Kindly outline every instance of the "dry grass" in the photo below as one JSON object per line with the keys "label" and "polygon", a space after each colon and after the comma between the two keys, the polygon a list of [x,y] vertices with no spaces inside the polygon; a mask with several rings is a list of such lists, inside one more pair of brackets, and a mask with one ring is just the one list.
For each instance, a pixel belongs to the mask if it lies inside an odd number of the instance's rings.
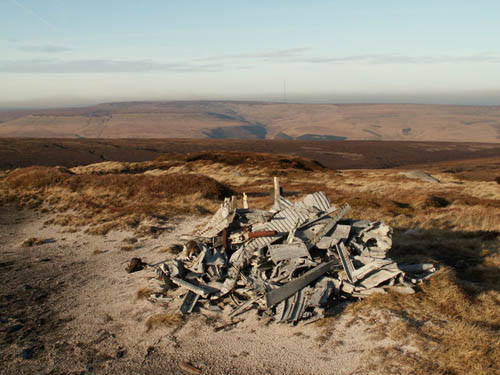
{"label": "dry grass", "polygon": [[148,287],[141,287],[141,288],[137,290],[135,300],[143,300],[149,298],[154,292],[154,290]]}
{"label": "dry grass", "polygon": [[[498,374],[500,360],[500,342],[498,332],[500,327],[498,281],[496,290],[485,290],[473,296],[460,286],[462,281],[458,279],[455,272],[449,268],[445,268],[423,285],[420,292],[411,296],[403,296],[394,294],[384,295],[375,295],[359,303],[350,305],[347,311],[357,315],[370,315],[373,310],[387,311],[396,319],[396,323],[384,327],[391,338],[400,344],[397,348],[378,349],[373,353],[378,355],[378,365],[383,367],[385,373],[398,373],[398,368],[409,366],[411,374]],[[400,353],[401,345],[407,343],[419,348],[415,353]]]}
{"label": "dry grass", "polygon": [[209,212],[216,209],[219,201],[226,196],[230,196],[233,192],[230,188],[209,177],[197,174],[171,174],[160,176],[108,174],[104,175],[73,175],[57,168],[39,167],[30,167],[12,171],[0,181],[0,203],[14,203],[23,207],[47,209],[59,213],[46,223],[75,227],[86,228],[87,232],[93,234],[104,234],[113,229],[127,228],[137,228],[143,219],[183,214],[201,214],[197,206],[202,206]]}
{"label": "dry grass", "polygon": [[[49,223],[85,229],[94,233],[104,233],[117,227],[142,228],[145,221],[174,214],[207,214],[206,209],[214,211],[223,195],[248,193],[250,207],[268,208],[271,203],[272,175],[278,175],[287,197],[293,201],[308,193],[324,190],[336,205],[348,201],[353,208],[350,217],[385,221],[394,227],[394,246],[389,256],[397,261],[433,262],[442,270],[422,285],[416,294],[408,296],[396,294],[376,295],[348,307],[347,311],[353,314],[353,323],[362,318],[370,325],[373,338],[391,337],[398,345],[374,350],[370,361],[387,373],[438,374],[497,374],[499,365],[500,287],[500,190],[490,176],[500,174],[500,168],[489,170],[488,177],[468,179],[466,173],[434,173],[442,183],[434,184],[406,178],[394,170],[355,170],[331,171],[313,163],[305,163],[300,160],[282,161],[279,156],[200,153],[189,156],[169,155],[157,161],[123,167],[115,165],[95,166],[77,176],[61,169],[36,167],[14,170],[0,177],[0,201],[59,212]],[[148,330],[162,326],[172,327],[182,323],[178,315],[161,314],[149,317],[145,324]],[[326,319],[319,323],[325,330],[324,338],[331,337],[335,319]],[[389,316],[385,320],[373,319],[375,313]],[[158,251],[172,252],[167,248]]]}
{"label": "dry grass", "polygon": [[180,253],[183,249],[183,245],[176,244],[172,244],[172,245],[158,249],[158,253],[175,254],[176,254]]}
{"label": "dry grass", "polygon": [[146,319],[145,323],[147,331],[154,329],[165,327],[177,327],[181,324],[182,320],[182,316],[178,314],[164,313],[153,315]]}
{"label": "dry grass", "polygon": [[50,241],[46,239],[36,238],[32,237],[32,238],[25,239],[21,245],[23,247],[30,247],[42,245]]}

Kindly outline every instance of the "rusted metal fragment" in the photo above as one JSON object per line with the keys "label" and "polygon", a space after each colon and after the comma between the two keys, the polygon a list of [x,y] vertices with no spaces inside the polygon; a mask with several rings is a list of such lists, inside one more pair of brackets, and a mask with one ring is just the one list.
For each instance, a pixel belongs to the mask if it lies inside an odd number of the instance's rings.
{"label": "rusted metal fragment", "polygon": [[266,293],[266,303],[268,307],[273,306],[287,298],[291,296],[330,270],[336,263],[335,259],[331,261],[327,262],[319,265],[304,274],[300,277],[291,281],[284,285],[276,289],[271,290],[270,292]]}
{"label": "rusted metal fragment", "polygon": [[276,213],[272,219],[267,223],[259,227],[259,230],[273,230],[278,233],[275,237],[257,238],[246,243],[245,247],[251,251],[260,249],[276,241],[286,235],[295,228],[300,228],[305,225],[307,225],[329,214],[333,210],[330,206],[326,212],[307,205],[302,202],[298,202]]}

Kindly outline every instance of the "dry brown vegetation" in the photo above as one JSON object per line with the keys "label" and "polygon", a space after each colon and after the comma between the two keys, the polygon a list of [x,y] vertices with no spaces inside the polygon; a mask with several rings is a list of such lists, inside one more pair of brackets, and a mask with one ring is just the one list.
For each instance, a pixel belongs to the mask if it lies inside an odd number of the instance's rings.
{"label": "dry brown vegetation", "polygon": [[199,207],[215,208],[221,199],[232,194],[231,189],[209,177],[197,174],[184,174],[174,173],[162,176],[128,175],[111,173],[98,175],[90,174],[76,175],[68,171],[46,167],[30,167],[11,171],[0,180],[0,202],[5,203],[12,202],[24,207],[49,209],[59,213],[47,224],[56,224],[78,228],[88,226],[89,233],[104,234],[113,229],[126,226],[136,227],[147,218],[164,217],[177,214],[195,214],[200,212]]}
{"label": "dry brown vegetation", "polygon": [[[36,165],[73,167],[90,164],[114,161],[125,162],[139,162],[150,161],[164,154],[187,154],[197,152],[210,152],[227,151],[259,153],[269,153],[292,156],[297,156],[313,159],[332,169],[342,169],[365,168],[372,169],[400,167],[417,164],[446,162],[443,166],[444,170],[457,173],[461,170],[470,177],[471,170],[480,171],[481,177],[492,179],[499,174],[486,174],[499,168],[500,144],[456,143],[442,142],[384,141],[306,141],[238,139],[85,139],[67,139],[47,138],[43,139],[17,138],[12,139],[0,138],[0,169],[11,169]],[[469,160],[469,164],[452,164],[448,162],[458,160]],[[486,158],[492,158],[484,167],[482,166]]]}
{"label": "dry brown vegetation", "polygon": [[[248,193],[250,207],[269,207],[271,202],[272,176],[279,175],[287,197],[293,201],[306,193],[322,190],[337,204],[349,202],[353,208],[350,217],[385,221],[394,227],[394,246],[389,255],[396,261],[434,262],[440,269],[437,275],[420,285],[418,293],[409,296],[393,294],[372,296],[347,308],[355,317],[370,322],[372,332],[379,337],[391,337],[398,343],[414,346],[414,351],[405,351],[398,345],[373,351],[371,361],[388,373],[437,374],[497,374],[500,362],[500,186],[490,177],[500,174],[499,160],[492,160],[487,173],[477,175],[469,162],[442,165],[430,170],[442,183],[435,184],[407,178],[398,174],[399,170],[351,170],[333,171],[306,159],[241,153],[201,153],[188,155],[171,154],[152,162],[102,164],[68,170],[36,167],[15,170],[0,176],[0,198],[3,204],[9,202],[59,212],[53,222],[61,225],[78,226],[87,225],[96,232],[103,232],[125,225],[139,227],[149,220],[175,214],[195,214],[205,210],[214,211],[225,195]],[[148,329],[163,325],[170,326],[180,323],[178,316],[152,316],[146,323]],[[322,324],[326,337],[333,334],[335,318],[327,318]],[[374,312],[385,315],[388,321],[370,318]]]}
{"label": "dry brown vegetation", "polygon": [[218,101],[178,101],[174,102],[132,102],[110,103],[87,107],[38,110],[0,111],[0,137],[111,138],[233,138],[272,139],[309,138],[313,135],[361,140],[399,140],[500,142],[498,119],[500,106],[417,105],[413,104],[312,104]]}
{"label": "dry brown vegetation", "polygon": [[150,316],[146,319],[145,323],[147,330],[155,329],[161,327],[178,327],[182,320],[182,316],[178,314],[162,313],[163,314],[158,314]]}

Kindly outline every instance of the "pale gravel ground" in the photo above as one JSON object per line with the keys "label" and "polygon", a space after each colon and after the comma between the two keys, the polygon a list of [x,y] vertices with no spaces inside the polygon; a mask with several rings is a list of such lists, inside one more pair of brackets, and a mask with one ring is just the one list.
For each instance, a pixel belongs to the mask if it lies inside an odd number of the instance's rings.
{"label": "pale gravel ground", "polygon": [[[178,362],[187,361],[201,369],[203,374],[354,374],[364,362],[363,355],[376,346],[393,345],[388,341],[374,341],[363,323],[349,325],[349,316],[340,317],[331,336],[326,338],[323,330],[314,324],[293,326],[273,324],[265,326],[254,310],[242,316],[245,320],[227,331],[213,332],[214,325],[221,325],[225,319],[217,316],[215,322],[206,319],[214,314],[202,311],[191,316],[177,328],[159,328],[147,331],[144,322],[151,315],[175,309],[178,300],[167,307],[144,300],[136,300],[136,292],[140,287],[155,285],[154,272],[147,270],[130,274],[124,270],[131,257],[139,257],[151,264],[165,259],[165,255],[158,252],[159,248],[178,242],[177,236],[191,231],[202,222],[200,218],[186,218],[167,221],[173,230],[162,233],[158,238],[147,237],[139,238],[140,249],[128,252],[120,250],[123,238],[134,236],[132,232],[116,231],[104,236],[92,236],[81,232],[65,233],[63,227],[52,226],[46,227],[43,223],[51,216],[31,211],[0,207],[0,360],[3,364],[0,373],[9,374],[183,374]],[[54,242],[30,248],[20,247],[21,242],[28,237],[53,238]],[[26,361],[21,358],[22,349],[34,347],[34,358]],[[22,329],[8,333],[8,328],[21,323]]]}

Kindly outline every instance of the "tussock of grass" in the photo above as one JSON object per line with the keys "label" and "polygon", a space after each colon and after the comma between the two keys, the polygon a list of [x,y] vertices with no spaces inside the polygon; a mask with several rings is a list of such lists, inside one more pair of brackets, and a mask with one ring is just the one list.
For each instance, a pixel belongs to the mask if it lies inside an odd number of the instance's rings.
{"label": "tussock of grass", "polygon": [[154,290],[148,287],[143,287],[139,289],[138,289],[136,293],[136,300],[143,300],[149,298],[154,292]]}
{"label": "tussock of grass", "polygon": [[48,242],[50,240],[38,238],[33,237],[25,240],[23,242],[21,245],[21,246],[26,247],[30,247],[42,245]]}
{"label": "tussock of grass", "polygon": [[183,249],[183,246],[178,244],[174,244],[169,246],[160,248],[158,251],[159,253],[176,254],[180,253]]}
{"label": "tussock of grass", "polygon": [[134,244],[138,242],[137,238],[133,237],[127,237],[122,240],[123,243],[130,244]]}
{"label": "tussock of grass", "polygon": [[147,331],[154,329],[165,327],[176,327],[180,325],[182,321],[182,316],[178,314],[164,313],[153,315],[146,319],[145,323]]}

